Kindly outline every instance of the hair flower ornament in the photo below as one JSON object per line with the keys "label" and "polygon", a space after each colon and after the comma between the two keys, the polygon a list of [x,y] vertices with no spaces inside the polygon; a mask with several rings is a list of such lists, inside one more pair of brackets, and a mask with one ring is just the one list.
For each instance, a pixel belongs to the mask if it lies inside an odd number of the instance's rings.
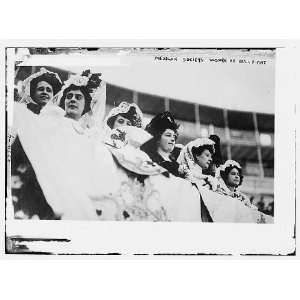
{"label": "hair flower ornament", "polygon": [[72,87],[77,87],[81,89],[87,97],[85,98],[92,98],[90,99],[89,99],[90,105],[90,109],[94,109],[93,108],[98,100],[96,96],[95,98],[93,94],[97,92],[95,91],[100,89],[102,80],[100,79],[101,73],[91,73],[90,70],[84,70],[81,75],[70,75],[69,79],[66,80],[63,85],[59,93],[54,96],[52,102],[58,105],[59,106],[61,106],[61,101],[63,97],[64,93],[66,93],[68,90],[74,88]]}
{"label": "hair flower ornament", "polygon": [[81,87],[83,86],[87,88],[88,92],[91,93],[100,86],[101,82],[100,76],[103,74],[99,73],[91,73],[90,70],[84,70],[81,75],[71,75],[69,79],[65,81],[64,86],[63,84],[62,92],[66,89],[72,85],[76,86]]}
{"label": "hair flower ornament", "polygon": [[65,89],[71,85],[80,86],[86,86],[88,82],[89,78],[88,77],[84,77],[80,75],[71,75],[69,79],[64,83],[63,89]]}

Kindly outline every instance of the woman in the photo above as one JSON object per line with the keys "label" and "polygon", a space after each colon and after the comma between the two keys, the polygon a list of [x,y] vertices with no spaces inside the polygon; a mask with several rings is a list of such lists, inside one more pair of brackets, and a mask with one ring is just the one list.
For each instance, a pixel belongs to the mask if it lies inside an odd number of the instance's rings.
{"label": "woman", "polygon": [[174,153],[175,145],[178,135],[178,131],[179,125],[175,121],[171,113],[169,112],[164,112],[155,116],[146,127],[146,131],[148,131],[153,137],[150,141],[144,144],[141,148],[152,160],[167,170],[173,175],[178,177],[182,177],[178,170],[179,166],[178,162],[176,162],[176,157]]}
{"label": "woman", "polygon": [[207,170],[211,165],[213,156],[215,152],[214,143],[211,139],[205,138],[199,138],[188,143],[181,151],[177,160],[179,164],[179,172],[185,179],[189,180],[192,184],[196,186],[200,194],[201,200],[201,216],[203,222],[214,222],[206,206],[203,201],[201,194],[201,188],[205,187],[211,190],[216,190],[217,186],[217,182],[215,178],[210,175],[203,174],[203,171]]}
{"label": "woman", "polygon": [[[86,112],[90,111],[92,99],[91,93],[100,86],[101,81],[98,74],[92,74],[85,72],[81,75],[72,76],[64,85],[53,101],[49,101],[38,116],[27,110],[21,105],[15,105],[14,123],[23,146],[37,175],[38,181],[50,207],[53,211],[56,217],[72,218],[76,219],[84,216],[90,219],[96,218],[96,214],[92,209],[92,205],[90,200],[86,193],[96,181],[94,174],[90,174],[93,163],[92,158],[94,154],[91,145],[91,141],[80,121],[83,116]],[[39,217],[45,219],[51,219],[46,214]],[[76,201],[76,208],[73,204],[72,201]],[[54,105],[54,101],[61,106]]]}
{"label": "woman", "polygon": [[93,74],[88,70],[79,75],[73,75],[65,82],[60,94],[57,98],[59,105],[65,112],[65,117],[78,121],[80,120],[82,116],[89,112],[92,108],[92,94],[96,89],[100,87],[101,82],[100,75],[102,74]]}
{"label": "woman", "polygon": [[219,192],[237,199],[239,200],[247,206],[253,208],[253,209],[257,209],[257,207],[251,203],[249,198],[241,192],[237,191],[238,187],[242,185],[243,180],[242,169],[239,163],[233,160],[228,160],[219,168],[220,176],[219,180],[220,184],[218,191]]}
{"label": "woman", "polygon": [[21,102],[27,103],[27,108],[36,114],[39,114],[41,110],[53,97],[55,95],[60,91],[62,87],[62,83],[60,78],[58,74],[50,71],[44,68],[41,68],[40,71],[35,73],[30,76],[23,82],[22,91],[22,97]]}
{"label": "woman", "polygon": [[[11,156],[11,184],[15,215],[16,218],[55,218],[53,211],[47,203],[41,188],[37,180],[36,175],[18,137],[12,141]],[[49,71],[42,67],[40,71],[33,74],[24,80],[22,88],[22,97],[20,101],[22,103],[26,103],[26,107],[35,114],[39,114],[41,110],[53,97],[61,88],[62,84],[58,74]]]}
{"label": "woman", "polygon": [[179,168],[179,172],[185,178],[199,187],[205,186],[215,191],[217,187],[217,180],[210,175],[203,174],[203,171],[208,169],[212,162],[212,158],[215,152],[214,143],[211,139],[205,138],[199,138],[188,143],[182,150],[177,160],[180,166]]}

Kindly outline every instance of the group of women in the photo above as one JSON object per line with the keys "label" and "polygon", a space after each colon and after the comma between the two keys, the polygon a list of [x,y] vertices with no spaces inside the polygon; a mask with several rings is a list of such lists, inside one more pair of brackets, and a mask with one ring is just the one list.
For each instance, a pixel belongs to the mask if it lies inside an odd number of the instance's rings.
{"label": "group of women", "polygon": [[238,188],[243,182],[242,169],[238,162],[229,160],[222,164],[218,137],[198,138],[184,146],[176,144],[179,126],[170,112],[163,112],[155,116],[144,129],[143,114],[136,104],[124,101],[118,106],[112,109],[102,122],[95,120],[99,115],[99,109],[104,110],[97,99],[98,91],[104,88],[99,74],[91,74],[88,70],[79,75],[72,76],[63,84],[57,74],[43,68],[38,72],[25,79],[22,99],[14,104],[14,122],[13,127],[16,137],[12,143],[11,176],[12,198],[15,218],[109,220],[231,222],[272,223],[274,218],[261,213]]}

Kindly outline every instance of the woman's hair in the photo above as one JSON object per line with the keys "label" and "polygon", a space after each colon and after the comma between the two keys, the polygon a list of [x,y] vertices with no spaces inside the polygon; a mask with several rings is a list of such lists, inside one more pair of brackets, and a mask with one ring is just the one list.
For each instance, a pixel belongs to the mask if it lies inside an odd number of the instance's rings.
{"label": "woman's hair", "polygon": [[91,104],[92,99],[88,89],[87,90],[86,86],[77,86],[73,84],[72,83],[69,87],[64,90],[59,106],[65,110],[65,102],[66,96],[68,92],[76,90],[80,90],[84,96],[85,100],[85,104],[84,109],[82,115],[83,115],[88,112],[91,108],[90,106]]}
{"label": "woman's hair", "polygon": [[227,186],[228,178],[228,176],[232,169],[234,169],[234,168],[238,170],[240,178],[239,186],[241,186],[243,181],[242,169],[237,167],[238,166],[231,166],[233,165],[226,167],[225,170],[220,170],[220,175],[221,177]]}
{"label": "woman's hair", "polygon": [[36,89],[38,83],[42,81],[44,81],[48,83],[52,86],[53,91],[53,95],[55,95],[61,90],[62,86],[61,82],[59,81],[55,75],[56,74],[50,73],[45,73],[31,80],[30,85],[30,97],[33,99]]}
{"label": "woman's hair", "polygon": [[134,106],[131,106],[128,111],[129,112],[124,113],[120,113],[111,117],[107,120],[107,125],[112,129],[113,129],[115,121],[119,115],[127,119],[132,123],[134,123],[134,121],[137,117],[137,112]]}
{"label": "woman's hair", "polygon": [[204,150],[209,150],[209,151],[213,156],[214,152],[214,146],[212,145],[201,145],[203,146],[196,147],[192,147],[192,149],[191,149],[194,160],[197,161],[196,156],[198,156],[202,154]]}

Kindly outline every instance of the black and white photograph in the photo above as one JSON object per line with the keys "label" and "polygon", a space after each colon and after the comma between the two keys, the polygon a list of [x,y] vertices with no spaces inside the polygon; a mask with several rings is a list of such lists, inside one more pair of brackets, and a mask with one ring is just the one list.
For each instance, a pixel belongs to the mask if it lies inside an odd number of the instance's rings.
{"label": "black and white photograph", "polygon": [[[285,129],[275,99],[280,96],[278,74],[280,50],[275,47],[206,47],[192,48],[106,47],[93,48],[83,47],[6,47],[6,87],[7,91],[6,114],[6,254],[13,254],[276,254],[289,255],[295,250],[293,187],[288,191],[275,184],[282,181],[285,160],[274,154],[289,156],[288,165],[293,158],[293,140],[283,153],[277,146],[277,139]],[[294,181],[292,173],[284,179]]]}

